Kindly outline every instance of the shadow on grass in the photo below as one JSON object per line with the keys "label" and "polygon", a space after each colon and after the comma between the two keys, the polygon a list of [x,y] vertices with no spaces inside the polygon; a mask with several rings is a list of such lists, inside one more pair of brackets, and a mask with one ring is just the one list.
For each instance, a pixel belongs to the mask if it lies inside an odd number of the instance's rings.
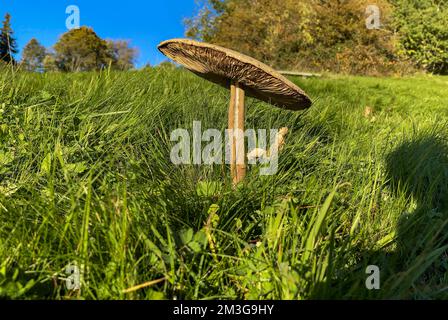
{"label": "shadow on grass", "polygon": [[[386,156],[385,174],[391,191],[396,199],[400,198],[407,206],[398,219],[395,231],[384,245],[377,245],[377,249],[367,250],[362,246],[352,249],[345,258],[353,256],[353,252],[358,253],[354,266],[337,272],[328,283],[323,283],[313,294],[313,298],[364,299],[439,299],[448,298],[448,149],[448,141],[436,134],[418,136],[404,140]],[[368,265],[377,265],[380,269],[380,282],[381,286],[379,290],[366,290],[366,269]],[[334,257],[334,265],[345,265],[341,258]],[[327,286],[326,292],[321,290]]]}
{"label": "shadow on grass", "polygon": [[405,195],[409,203],[414,204],[400,217],[396,232],[396,242],[397,246],[394,253],[386,255],[388,271],[385,286],[392,298],[439,298],[448,296],[448,291],[444,290],[448,284],[444,276],[448,269],[447,251],[448,237],[448,147],[446,139],[436,135],[423,135],[404,141],[386,157],[386,172],[392,191],[398,195]]}

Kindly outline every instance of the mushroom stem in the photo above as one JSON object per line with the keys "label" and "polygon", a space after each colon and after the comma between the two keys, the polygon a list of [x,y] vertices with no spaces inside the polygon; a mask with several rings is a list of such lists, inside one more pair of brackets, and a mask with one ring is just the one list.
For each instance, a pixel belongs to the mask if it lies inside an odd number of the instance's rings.
{"label": "mushroom stem", "polygon": [[246,111],[244,103],[245,93],[238,82],[233,85],[235,87],[234,118],[234,128],[237,130],[234,130],[234,148],[236,152],[235,158],[236,168],[236,175],[233,176],[233,183],[236,185],[242,181],[243,181],[246,176],[246,154],[244,140],[244,122],[246,114]]}
{"label": "mushroom stem", "polygon": [[236,156],[235,139],[234,135],[235,115],[235,105],[236,89],[234,85],[232,84],[230,89],[231,93],[231,97],[230,101],[228,119],[228,127],[230,147],[230,157],[231,177],[234,182],[236,175]]}

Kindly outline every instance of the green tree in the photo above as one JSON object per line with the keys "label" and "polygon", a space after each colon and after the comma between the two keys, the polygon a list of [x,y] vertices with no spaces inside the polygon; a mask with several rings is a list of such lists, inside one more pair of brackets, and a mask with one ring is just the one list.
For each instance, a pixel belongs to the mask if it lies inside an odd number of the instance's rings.
{"label": "green tree", "polygon": [[219,24],[219,20],[222,15],[228,11],[228,0],[201,0],[197,2],[200,4],[200,9],[196,16],[191,18],[185,19],[185,23],[187,27],[186,35],[189,37],[199,39],[207,42],[211,41],[216,33],[216,29],[215,27]]}
{"label": "green tree", "polygon": [[10,23],[11,17],[9,13],[7,13],[3,22],[3,26],[0,30],[0,61],[3,61],[7,63],[15,63],[13,55],[18,53],[17,44],[16,40],[13,36],[13,31]]}
{"label": "green tree", "polygon": [[448,0],[393,0],[395,25],[396,29],[400,36],[400,47],[401,51],[415,62],[420,67],[434,73],[448,74]]}
{"label": "green tree", "polygon": [[102,39],[94,32],[92,28],[82,27],[77,29],[73,29],[65,33],[54,46],[56,63],[61,71],[74,72],[83,71],[100,70],[105,68],[114,61],[106,41]]}
{"label": "green tree", "polygon": [[46,56],[46,48],[39,43],[34,37],[26,45],[23,50],[22,55],[22,59],[21,64],[24,69],[31,72],[41,72],[43,69],[43,63]]}
{"label": "green tree", "polygon": [[136,59],[139,51],[135,48],[130,46],[130,42],[125,40],[109,40],[108,43],[109,48],[112,59],[112,65],[115,69],[124,71],[133,69],[135,64]]}

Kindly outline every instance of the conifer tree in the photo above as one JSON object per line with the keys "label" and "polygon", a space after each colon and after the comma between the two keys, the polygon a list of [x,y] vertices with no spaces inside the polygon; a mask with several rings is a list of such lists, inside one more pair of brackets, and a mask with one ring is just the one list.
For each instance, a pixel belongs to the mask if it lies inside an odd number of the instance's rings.
{"label": "conifer tree", "polygon": [[9,13],[7,13],[3,22],[3,26],[0,30],[0,61],[3,61],[7,63],[15,63],[13,55],[18,53],[17,44],[16,40],[13,36],[13,31],[10,23],[11,17]]}

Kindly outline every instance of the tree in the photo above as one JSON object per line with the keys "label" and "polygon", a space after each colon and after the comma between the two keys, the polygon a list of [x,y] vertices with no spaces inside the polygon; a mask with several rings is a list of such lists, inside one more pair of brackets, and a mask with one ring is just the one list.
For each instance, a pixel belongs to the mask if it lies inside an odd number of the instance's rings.
{"label": "tree", "polygon": [[59,69],[63,71],[74,72],[83,71],[100,70],[105,68],[114,61],[106,41],[102,39],[94,32],[92,28],[82,27],[77,29],[73,29],[63,34],[54,47],[55,53],[55,59]]}
{"label": "tree", "polygon": [[196,16],[185,20],[185,23],[187,27],[186,35],[189,37],[199,39],[209,43],[216,33],[215,26],[219,24],[218,20],[224,13],[228,11],[228,0],[202,0],[199,1],[201,8]]}
{"label": "tree", "polygon": [[349,73],[380,74],[394,72],[398,59],[395,36],[390,25],[390,6],[387,0],[376,0],[376,5],[381,8],[381,20],[383,27],[378,30],[371,30],[366,27],[366,8],[371,4],[371,0],[227,0],[207,0],[197,16],[187,21],[187,36],[203,40],[234,49],[252,56],[275,67],[283,69],[324,70]]}
{"label": "tree", "polygon": [[433,73],[448,74],[448,26],[447,22],[448,12],[448,1],[444,0],[392,0],[395,7],[394,14],[394,21],[396,30],[400,35],[400,49],[402,53],[409,57],[419,66]]}
{"label": "tree", "polygon": [[55,72],[59,71],[58,65],[57,65],[55,56],[51,53],[48,53],[45,57],[43,61],[43,71],[46,72]]}
{"label": "tree", "polygon": [[313,41],[310,34],[311,22],[314,17],[309,1],[295,0],[235,0],[217,1],[211,1],[198,14],[203,15],[195,19],[196,24],[193,28],[187,31],[187,35],[192,35],[206,41],[222,45],[250,55],[269,64],[280,67],[285,64],[287,59],[286,55],[296,50],[299,43],[305,47]]}
{"label": "tree", "polygon": [[39,72],[43,71],[43,63],[47,53],[46,48],[39,43],[34,37],[26,45],[23,50],[21,64],[26,71],[35,72]]}
{"label": "tree", "polygon": [[123,40],[109,40],[108,43],[109,48],[112,59],[112,65],[115,69],[123,71],[129,70],[134,68],[136,57],[137,59],[138,51],[136,48],[131,47],[129,41]]}
{"label": "tree", "polygon": [[16,40],[13,36],[13,32],[10,21],[11,17],[9,13],[7,13],[3,22],[3,26],[0,30],[0,61],[3,61],[7,63],[15,63],[13,55],[18,53],[17,44]]}

